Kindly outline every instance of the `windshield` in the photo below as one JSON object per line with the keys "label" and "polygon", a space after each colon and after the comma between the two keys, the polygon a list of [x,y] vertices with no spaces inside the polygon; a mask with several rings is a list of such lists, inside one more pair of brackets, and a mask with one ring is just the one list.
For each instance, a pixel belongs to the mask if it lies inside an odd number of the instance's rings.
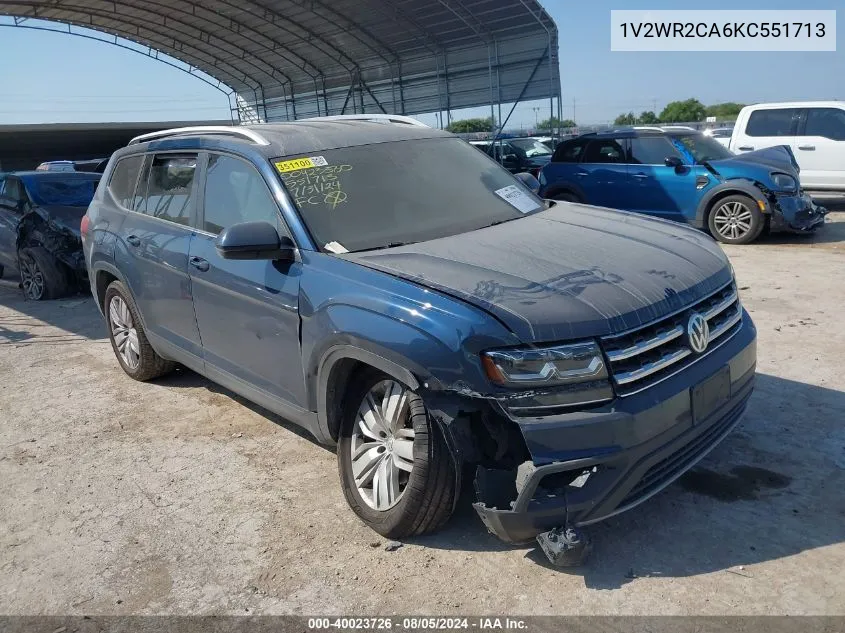
{"label": "windshield", "polygon": [[25,179],[26,188],[34,203],[41,206],[55,205],[60,206],[72,206],[87,207],[93,198],[100,177],[84,178],[75,177],[71,178],[62,177],[61,172],[57,172],[55,176],[32,178]]}
{"label": "windshield", "polygon": [[689,134],[685,135],[673,135],[669,137],[673,144],[687,159],[690,163],[699,164],[705,161],[723,159],[732,157],[733,155],[728,149],[712,138],[701,134]]}
{"label": "windshield", "polygon": [[528,158],[541,155],[549,155],[553,153],[545,144],[535,139],[509,139],[508,142],[514,146],[524,151]]}
{"label": "windshield", "polygon": [[331,252],[359,251],[433,239],[458,234],[516,218],[543,208],[543,203],[508,172],[464,141],[456,138],[434,138],[391,142],[321,151],[319,156],[274,158],[274,164],[317,244]]}

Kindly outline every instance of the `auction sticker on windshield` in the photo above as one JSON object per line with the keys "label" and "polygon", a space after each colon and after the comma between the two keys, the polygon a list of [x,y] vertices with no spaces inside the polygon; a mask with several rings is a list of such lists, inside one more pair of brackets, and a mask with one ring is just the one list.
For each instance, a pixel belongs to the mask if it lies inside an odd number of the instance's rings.
{"label": "auction sticker on windshield", "polygon": [[517,185],[512,185],[495,191],[496,196],[497,195],[513,206],[522,213],[527,213],[537,209],[540,205],[529,195]]}
{"label": "auction sticker on windshield", "polygon": [[326,166],[329,164],[323,156],[315,156],[311,157],[301,158],[275,162],[274,164],[279,173],[284,173],[317,167]]}

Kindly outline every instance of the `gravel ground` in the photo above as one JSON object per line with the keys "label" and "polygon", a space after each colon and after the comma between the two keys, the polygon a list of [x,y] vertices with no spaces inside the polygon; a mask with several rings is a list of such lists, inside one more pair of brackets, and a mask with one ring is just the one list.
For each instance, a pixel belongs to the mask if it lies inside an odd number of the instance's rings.
{"label": "gravel ground", "polygon": [[571,573],[554,570],[534,547],[507,547],[485,532],[465,494],[451,523],[441,533],[411,540],[395,551],[385,551],[386,541],[363,526],[348,509],[340,491],[334,455],[280,419],[185,370],[151,384],[136,383],[120,372],[92,299],[81,297],[46,303],[24,302],[13,280],[0,282],[0,614],[420,613],[453,614],[845,614],[845,333],[841,319],[845,290],[845,213],[841,212],[816,237],[776,237],[751,246],[727,248],[737,273],[742,296],[759,328],[759,383],[742,424],[691,473],[643,506],[594,528],[596,550],[588,565]]}

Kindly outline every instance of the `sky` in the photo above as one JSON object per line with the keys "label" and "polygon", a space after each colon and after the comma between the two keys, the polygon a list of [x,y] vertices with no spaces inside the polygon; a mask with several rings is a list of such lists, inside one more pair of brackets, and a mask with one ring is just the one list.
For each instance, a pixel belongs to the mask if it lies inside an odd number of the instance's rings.
{"label": "sky", "polygon": [[[772,53],[706,52],[610,52],[610,9],[681,9],[674,0],[539,0],[558,25],[564,118],[574,118],[579,124],[606,123],[626,111],[660,110],[670,101],[694,97],[707,104],[731,101],[744,103],[793,100],[845,99],[845,52]],[[0,94],[0,124],[66,122],[211,120],[230,118],[226,94],[197,78],[141,54],[106,43],[60,33],[0,26],[0,59],[7,61],[3,65],[3,88]],[[809,6],[796,0],[708,0],[707,9],[842,9],[841,0],[812,0]],[[510,123],[532,127],[536,117],[533,107],[542,105],[547,113],[548,102],[519,104]],[[454,112],[453,118],[489,115],[489,108]],[[843,32],[844,9],[837,14],[837,31]],[[434,123],[434,116],[419,116],[425,123]],[[0,17],[0,25],[11,23],[11,19]]]}

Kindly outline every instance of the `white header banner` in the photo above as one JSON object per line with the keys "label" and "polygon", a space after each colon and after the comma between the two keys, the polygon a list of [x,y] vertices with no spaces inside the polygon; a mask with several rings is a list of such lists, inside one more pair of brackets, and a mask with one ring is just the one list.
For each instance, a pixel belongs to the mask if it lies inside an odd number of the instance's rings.
{"label": "white header banner", "polygon": [[836,10],[611,10],[611,51],[836,51]]}

